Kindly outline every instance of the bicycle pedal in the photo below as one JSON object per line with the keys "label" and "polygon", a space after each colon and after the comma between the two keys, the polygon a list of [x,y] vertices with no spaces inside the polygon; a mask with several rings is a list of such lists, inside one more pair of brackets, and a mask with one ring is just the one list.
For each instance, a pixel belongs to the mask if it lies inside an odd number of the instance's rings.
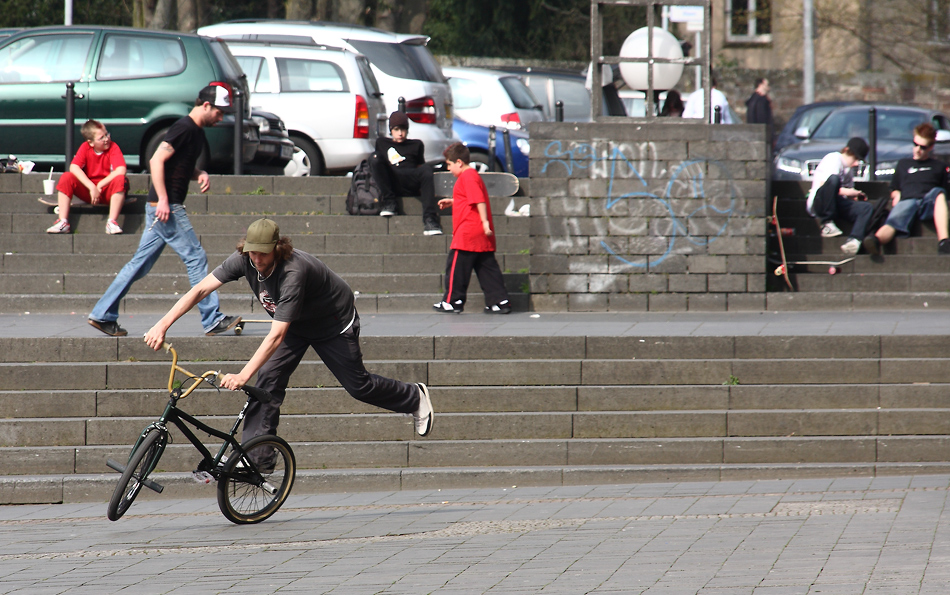
{"label": "bicycle pedal", "polygon": [[193,477],[196,482],[202,484],[206,484],[210,483],[214,481],[214,477],[209,473],[205,471],[193,471]]}

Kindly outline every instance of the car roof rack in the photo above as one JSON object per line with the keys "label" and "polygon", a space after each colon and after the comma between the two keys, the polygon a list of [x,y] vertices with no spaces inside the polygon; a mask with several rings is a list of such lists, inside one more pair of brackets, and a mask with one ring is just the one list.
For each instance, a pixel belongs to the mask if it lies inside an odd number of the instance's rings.
{"label": "car roof rack", "polygon": [[266,45],[277,45],[304,46],[335,51],[346,51],[344,48],[316,43],[312,37],[308,36],[280,34],[227,34],[214,36],[218,39],[228,42],[250,43]]}

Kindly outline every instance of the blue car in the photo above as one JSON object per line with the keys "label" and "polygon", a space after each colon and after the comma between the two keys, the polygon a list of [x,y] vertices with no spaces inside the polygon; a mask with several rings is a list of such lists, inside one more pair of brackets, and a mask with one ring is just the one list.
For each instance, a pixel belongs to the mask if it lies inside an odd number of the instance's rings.
{"label": "blue car", "polygon": [[512,159],[512,171],[508,171],[503,140],[503,129],[499,127],[496,131],[495,160],[491,165],[489,161],[489,127],[473,124],[456,117],[453,121],[453,130],[462,142],[469,148],[471,155],[471,165],[481,172],[491,171],[512,173],[518,177],[527,177],[529,169],[529,146],[528,135],[522,131],[509,130],[509,136]]}

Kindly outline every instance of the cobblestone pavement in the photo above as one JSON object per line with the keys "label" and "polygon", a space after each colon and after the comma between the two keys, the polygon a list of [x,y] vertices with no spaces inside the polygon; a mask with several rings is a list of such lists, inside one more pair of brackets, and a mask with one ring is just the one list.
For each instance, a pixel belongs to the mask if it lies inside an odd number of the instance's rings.
{"label": "cobblestone pavement", "polygon": [[213,486],[204,500],[137,501],[124,518],[114,524],[105,520],[105,504],[0,507],[0,593],[59,594],[266,593],[403,594],[430,593],[578,594],[585,593],[743,595],[897,595],[950,593],[950,519],[946,510],[950,475],[899,477],[655,484],[338,494],[292,496],[277,515],[259,525],[234,526],[217,511]]}

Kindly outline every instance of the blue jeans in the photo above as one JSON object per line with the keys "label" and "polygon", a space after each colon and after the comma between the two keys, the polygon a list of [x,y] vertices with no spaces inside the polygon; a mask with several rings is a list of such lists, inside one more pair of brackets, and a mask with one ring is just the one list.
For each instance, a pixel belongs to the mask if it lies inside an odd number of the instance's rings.
{"label": "blue jeans", "polygon": [[934,207],[937,196],[945,193],[943,188],[937,187],[932,189],[922,198],[902,198],[891,210],[885,224],[894,228],[899,236],[903,237],[909,235],[911,226],[916,218],[926,222],[934,218]]}
{"label": "blue jeans", "polygon": [[[163,223],[155,218],[155,206],[146,205],[145,229],[136,252],[131,259],[120,271],[105,293],[96,304],[88,318],[103,322],[113,322],[118,319],[119,305],[135,281],[145,276],[159,258],[166,244],[176,252],[187,267],[190,284],[194,286],[208,275],[207,257],[188,219],[184,205],[172,203],[169,219]],[[207,332],[214,328],[225,316],[220,312],[217,292],[213,292],[198,303],[203,329]]]}

